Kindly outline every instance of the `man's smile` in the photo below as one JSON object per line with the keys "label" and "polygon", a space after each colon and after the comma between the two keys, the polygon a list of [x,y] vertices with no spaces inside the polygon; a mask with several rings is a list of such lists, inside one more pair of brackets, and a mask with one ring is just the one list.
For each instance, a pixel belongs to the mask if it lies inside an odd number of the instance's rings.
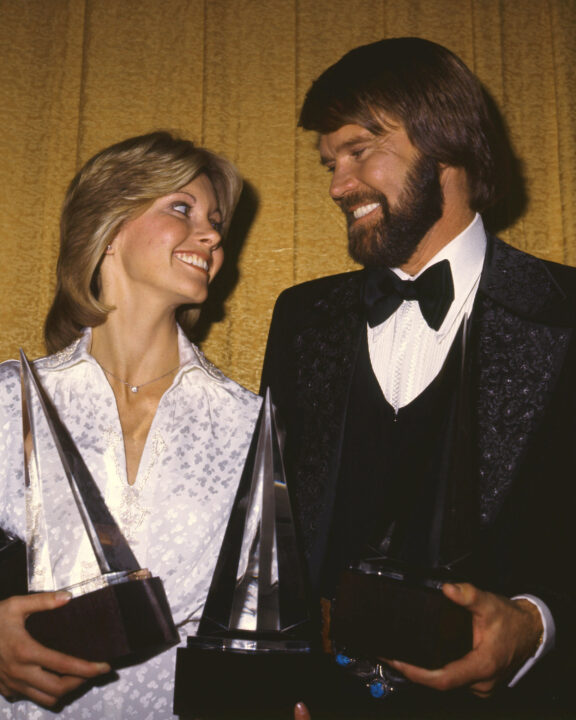
{"label": "man's smile", "polygon": [[380,206],[380,203],[369,203],[371,204],[364,205],[357,208],[352,213],[355,219],[359,219],[365,216]]}

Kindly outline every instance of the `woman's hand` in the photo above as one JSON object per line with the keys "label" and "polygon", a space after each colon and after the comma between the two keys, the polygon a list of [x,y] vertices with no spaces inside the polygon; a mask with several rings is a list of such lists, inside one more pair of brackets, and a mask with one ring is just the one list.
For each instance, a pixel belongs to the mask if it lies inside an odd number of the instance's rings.
{"label": "woman's hand", "polygon": [[15,596],[0,602],[0,692],[8,699],[26,697],[43,706],[50,707],[68,693],[78,688],[88,679],[110,672],[109,664],[90,662],[69,656],[45,647],[33,639],[25,627],[25,620],[32,613],[56,608],[66,604],[70,598],[69,594],[64,592],[53,592],[21,596]]}

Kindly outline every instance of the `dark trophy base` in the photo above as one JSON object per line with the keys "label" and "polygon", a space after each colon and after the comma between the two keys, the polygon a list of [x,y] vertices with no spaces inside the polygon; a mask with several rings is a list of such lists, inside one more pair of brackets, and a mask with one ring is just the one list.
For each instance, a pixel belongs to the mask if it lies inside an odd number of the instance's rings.
{"label": "dark trophy base", "polygon": [[450,580],[440,573],[424,575],[387,561],[378,560],[362,562],[344,572],[341,578],[332,612],[331,635],[337,649],[352,657],[396,659],[429,669],[438,668],[461,657],[472,649],[472,617],[469,611],[449,601],[441,592],[441,584]]}
{"label": "dark trophy base", "polygon": [[[310,702],[323,681],[324,663],[329,667],[329,660],[312,652],[306,643],[275,640],[265,647],[257,641],[234,641],[217,637],[189,637],[187,648],[178,648],[175,683],[174,712],[182,718],[236,718],[245,713],[247,717],[278,711],[281,717],[292,718],[294,705],[299,701]],[[246,648],[232,647],[233,644],[244,644]]]}
{"label": "dark trophy base", "polygon": [[26,621],[27,629],[34,638],[46,646],[70,655],[92,661],[106,661],[117,667],[154,655],[176,644],[179,640],[161,580],[155,576],[142,579],[131,579],[104,587],[74,598],[61,608],[32,614]]}
{"label": "dark trophy base", "polygon": [[14,595],[23,595],[27,594],[26,550],[25,544],[19,539],[7,533],[0,528],[0,601]]}

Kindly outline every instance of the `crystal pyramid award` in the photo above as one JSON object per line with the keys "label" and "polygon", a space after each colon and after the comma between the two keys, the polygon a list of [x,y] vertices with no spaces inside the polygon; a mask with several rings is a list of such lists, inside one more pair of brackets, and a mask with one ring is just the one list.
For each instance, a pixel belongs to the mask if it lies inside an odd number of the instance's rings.
{"label": "crystal pyramid award", "polygon": [[[377,555],[355,561],[342,573],[331,611],[330,630],[336,654],[351,672],[364,672],[363,659],[387,658],[400,660],[426,668],[439,668],[472,650],[472,616],[466,609],[448,600],[441,591],[443,583],[464,580],[462,568],[472,548],[478,526],[471,432],[469,326],[465,317],[453,348],[457,353],[457,388],[454,395],[447,426],[449,439],[437,470],[437,481],[430,524],[427,534],[425,562],[416,563],[394,554],[394,541],[403,531],[402,521],[413,512],[411,505],[405,508],[391,525],[379,545]],[[373,694],[393,692],[398,687],[386,682],[390,672],[375,662],[380,671],[368,675],[371,679],[368,684]]]}
{"label": "crystal pyramid award", "polygon": [[[289,712],[297,701],[307,699],[315,654],[311,653],[309,612],[303,572],[299,554],[282,461],[282,438],[268,391],[263,404],[230,516],[197,634],[188,638],[187,648],[178,648],[174,710],[176,714],[188,717],[207,716],[229,712],[284,709]],[[251,629],[244,629],[241,610],[247,593],[258,598]],[[255,508],[260,508],[257,538],[244,562],[242,548],[250,547],[250,518]],[[242,579],[243,565],[250,569]]]}
{"label": "crystal pyramid award", "polygon": [[[153,655],[177,643],[178,637],[161,580],[140,567],[131,549],[115,521],[70,434],[24,353],[20,350],[26,483],[28,591],[67,590],[73,598],[63,607],[30,615],[25,624],[30,634],[44,645],[68,654],[90,660],[110,662],[114,666],[128,664]],[[82,568],[80,578],[73,575],[78,565]],[[90,561],[77,561],[89,555]],[[72,577],[76,582],[65,584]],[[65,538],[62,530],[65,522]]]}

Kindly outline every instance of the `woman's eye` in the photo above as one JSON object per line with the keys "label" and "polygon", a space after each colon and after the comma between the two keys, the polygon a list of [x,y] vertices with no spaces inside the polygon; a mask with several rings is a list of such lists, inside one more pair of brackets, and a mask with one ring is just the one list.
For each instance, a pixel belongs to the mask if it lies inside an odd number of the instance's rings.
{"label": "woman's eye", "polygon": [[172,205],[172,207],[175,211],[187,216],[190,214],[191,207],[188,203],[184,202],[177,202]]}
{"label": "woman's eye", "polygon": [[223,228],[223,222],[218,220],[213,220],[213,218],[210,222],[212,226],[216,231],[216,232],[221,233]]}

